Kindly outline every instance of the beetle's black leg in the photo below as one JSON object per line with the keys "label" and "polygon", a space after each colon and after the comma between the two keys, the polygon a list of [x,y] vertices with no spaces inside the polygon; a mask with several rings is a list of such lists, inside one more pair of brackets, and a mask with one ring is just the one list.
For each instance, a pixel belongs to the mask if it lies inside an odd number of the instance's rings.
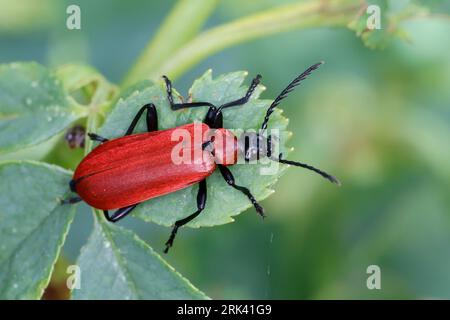
{"label": "beetle's black leg", "polygon": [[197,211],[185,218],[180,220],[176,221],[169,238],[165,245],[166,247],[163,253],[167,253],[172,246],[177,233],[178,229],[192,220],[198,216],[202,212],[205,207],[207,196],[207,190],[206,179],[199,182],[199,189],[197,195]]}
{"label": "beetle's black leg", "polygon": [[157,113],[155,105],[153,103],[149,103],[140,108],[130,125],[125,134],[125,136],[128,135],[132,134],[138,122],[144,111],[147,111],[146,116],[146,120],[147,128],[148,132],[157,131],[158,129],[158,124]]}
{"label": "beetle's black leg", "polygon": [[219,110],[230,107],[235,106],[243,105],[243,104],[247,103],[254,91],[260,82],[262,76],[258,74],[253,80],[244,97],[224,104],[219,107]]}
{"label": "beetle's black leg", "polygon": [[221,111],[220,111],[215,107],[210,107],[205,117],[204,122],[206,124],[211,128],[217,129],[218,128],[222,128],[223,126],[223,116]]}
{"label": "beetle's black leg", "polygon": [[[81,197],[77,196],[67,199],[60,200],[62,205],[68,204],[72,204],[77,203],[81,201],[82,201]],[[76,193],[76,181],[74,180],[70,180],[69,183],[70,190],[75,193]]]}
{"label": "beetle's black leg", "polygon": [[77,203],[82,201],[82,199],[80,197],[76,196],[77,197],[73,197],[68,199],[61,200],[61,203],[62,205],[71,204]]}
{"label": "beetle's black leg", "polygon": [[100,142],[102,143],[108,141],[108,139],[100,136],[94,133],[89,133],[87,134],[91,140]]}
{"label": "beetle's black leg", "polygon": [[230,107],[242,105],[248,102],[248,101],[259,83],[260,83],[261,75],[258,74],[252,81],[252,82],[246,93],[242,98],[226,103],[222,105],[218,108],[210,108],[206,117],[205,123],[209,125],[212,128],[223,128],[223,122],[222,109]]}
{"label": "beetle's black leg", "polygon": [[262,216],[263,218],[265,217],[264,210],[259,204],[249,190],[250,189],[240,186],[236,185],[235,182],[234,178],[231,172],[226,166],[222,165],[218,165],[220,171],[223,177],[229,185],[245,194],[251,202],[255,208],[258,214]]}
{"label": "beetle's black leg", "polygon": [[109,214],[108,210],[103,210],[105,218],[110,222],[116,222],[120,220],[129,214],[138,204],[137,204],[121,208],[117,210],[111,215]]}
{"label": "beetle's black leg", "polygon": [[206,106],[210,107],[214,107],[214,105],[208,102],[200,102],[180,103],[174,103],[172,92],[172,86],[171,81],[166,77],[168,76],[163,76],[166,86],[167,97],[169,101],[172,110],[176,110],[184,108],[199,107]]}
{"label": "beetle's black leg", "polygon": [[[158,123],[156,107],[152,102],[143,106],[138,112],[132,121],[130,125],[125,134],[126,135],[131,135],[144,111],[147,111],[146,118],[147,130],[150,132],[157,131],[158,127]],[[93,141],[97,141],[103,143],[109,140],[94,133],[88,133],[88,135]]]}

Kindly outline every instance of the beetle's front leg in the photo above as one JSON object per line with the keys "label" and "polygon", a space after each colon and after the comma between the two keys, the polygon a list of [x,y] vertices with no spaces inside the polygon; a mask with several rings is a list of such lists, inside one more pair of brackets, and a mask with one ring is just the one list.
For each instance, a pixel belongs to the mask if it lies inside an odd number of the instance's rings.
{"label": "beetle's front leg", "polygon": [[180,220],[176,221],[169,238],[165,245],[166,247],[163,253],[167,253],[169,249],[173,246],[173,243],[179,228],[191,221],[195,218],[202,212],[205,207],[207,198],[207,190],[206,179],[199,182],[199,189],[197,195],[197,211],[185,218]]}
{"label": "beetle's front leg", "polygon": [[260,82],[262,76],[258,74],[252,81],[252,82],[245,95],[241,98],[224,104],[219,107],[219,110],[230,107],[243,105],[243,104],[247,103],[256,88]]}
{"label": "beetle's front leg", "polygon": [[220,107],[213,110],[210,108],[206,117],[208,122],[205,121],[210,127],[215,128],[222,128],[223,126],[222,113],[222,109],[237,106],[243,105],[248,102],[256,88],[259,84],[262,76],[258,74],[253,80],[245,95],[241,98],[221,105]]}
{"label": "beetle's front leg", "polygon": [[170,80],[169,80],[167,76],[162,76],[165,82],[166,86],[167,98],[169,102],[170,106],[172,110],[176,110],[184,108],[201,107],[203,106],[214,107],[214,105],[208,102],[199,102],[179,103],[175,103],[173,99],[172,88],[172,84]]}

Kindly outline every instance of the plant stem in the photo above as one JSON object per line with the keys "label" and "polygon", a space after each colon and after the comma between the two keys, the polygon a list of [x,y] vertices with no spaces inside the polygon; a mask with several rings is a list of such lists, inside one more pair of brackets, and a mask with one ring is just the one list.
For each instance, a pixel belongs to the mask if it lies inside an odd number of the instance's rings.
{"label": "plant stem", "polygon": [[287,5],[257,13],[208,30],[199,35],[181,48],[171,56],[157,69],[153,68],[146,70],[146,77],[154,80],[158,79],[162,74],[166,74],[172,78],[176,78],[205,58],[219,51],[245,41],[295,29],[301,29],[311,27],[338,26],[345,26],[354,18],[365,2],[360,0],[325,0],[304,2]]}
{"label": "plant stem", "polygon": [[164,59],[194,37],[215,8],[217,4],[217,0],[180,0],[175,6],[165,20],[153,39],[144,50],[141,55],[124,80],[122,85],[125,86],[146,78],[157,69]]}

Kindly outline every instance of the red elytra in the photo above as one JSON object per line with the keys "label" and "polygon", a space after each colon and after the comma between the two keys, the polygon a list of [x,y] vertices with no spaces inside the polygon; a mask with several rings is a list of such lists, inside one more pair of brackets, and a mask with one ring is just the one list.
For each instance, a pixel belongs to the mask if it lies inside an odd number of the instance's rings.
{"label": "red elytra", "polygon": [[[185,125],[170,129],[159,131],[143,133],[126,136],[105,142],[97,147],[83,159],[76,169],[73,178],[77,183],[77,193],[88,204],[98,209],[109,210],[128,206],[182,189],[199,182],[213,173],[216,168],[216,163],[231,165],[237,162],[237,138],[227,129],[210,129],[205,123]],[[192,141],[183,141],[187,144],[180,149],[180,141],[173,133],[177,131],[186,134]],[[177,163],[173,158],[173,152],[182,157],[184,152],[191,152],[190,156],[186,162]],[[202,149],[202,144],[209,140],[212,133],[214,137],[213,152]],[[223,144],[217,142],[221,136],[225,136]],[[201,139],[195,142],[195,137],[200,134]],[[226,143],[230,137],[234,143]]]}

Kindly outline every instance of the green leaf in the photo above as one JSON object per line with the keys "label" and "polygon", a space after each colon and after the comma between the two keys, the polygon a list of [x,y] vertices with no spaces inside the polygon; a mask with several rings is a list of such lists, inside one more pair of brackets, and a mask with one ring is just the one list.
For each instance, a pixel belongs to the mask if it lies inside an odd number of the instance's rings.
{"label": "green leaf", "polygon": [[205,295],[193,286],[170,266],[144,242],[133,233],[129,231],[109,223],[95,219],[94,229],[78,260],[78,264],[80,268],[81,283],[79,289],[73,289],[72,295],[73,299],[180,299],[207,299]]}
{"label": "green leaf", "polygon": [[88,65],[80,64],[64,64],[56,69],[56,75],[62,82],[64,89],[68,92],[72,92],[80,89],[89,85],[93,83],[98,86],[98,82],[106,81],[104,77],[96,70]]}
{"label": "green leaf", "polygon": [[61,205],[59,201],[67,192],[71,173],[58,167],[36,162],[4,162],[0,166],[0,299],[39,299],[48,283],[55,262],[58,256],[74,214],[75,206]]}
{"label": "green leaf", "polygon": [[[196,121],[202,121],[207,111],[207,107],[201,108],[184,109],[177,111],[171,110],[166,97],[165,87],[162,81],[152,85],[148,81],[135,85],[136,90],[127,90],[127,95],[120,99],[100,129],[99,134],[108,138],[118,137],[122,136],[140,107],[147,103],[152,102],[156,105],[158,111],[159,129],[165,129]],[[220,173],[216,172],[207,179],[208,193],[208,199],[205,210],[188,225],[194,227],[219,225],[233,221],[232,217],[249,208],[251,204],[246,196],[227,185]],[[134,215],[146,221],[152,221],[161,225],[170,226],[177,220],[187,216],[196,210],[196,202],[197,186],[192,186],[179,191],[144,202],[133,211]],[[202,77],[195,81],[189,93],[193,101],[208,101],[218,105],[242,97],[248,88],[242,85],[248,72],[235,72],[223,75],[216,79],[212,79],[211,71],[207,71]],[[271,100],[261,100],[257,98],[264,88],[259,86],[249,102],[245,105],[224,110],[224,127],[234,129],[259,129]],[[236,178],[236,183],[249,188],[258,200],[264,199],[273,192],[271,187],[282,173],[285,167],[280,165],[280,169],[275,175],[260,175],[260,167],[267,167],[267,164],[249,165],[239,164],[230,168]],[[285,131],[288,120],[281,115],[281,110],[276,109],[269,124],[269,128],[278,128],[282,133],[282,141],[286,143],[289,133]],[[137,128],[137,132],[145,132],[145,121],[141,121]]]}
{"label": "green leaf", "polygon": [[25,147],[36,145],[47,140],[63,130],[71,123],[85,115],[86,109],[78,106],[69,98],[60,81],[55,75],[44,67],[34,63],[13,63],[0,65],[0,154],[16,150]]}

